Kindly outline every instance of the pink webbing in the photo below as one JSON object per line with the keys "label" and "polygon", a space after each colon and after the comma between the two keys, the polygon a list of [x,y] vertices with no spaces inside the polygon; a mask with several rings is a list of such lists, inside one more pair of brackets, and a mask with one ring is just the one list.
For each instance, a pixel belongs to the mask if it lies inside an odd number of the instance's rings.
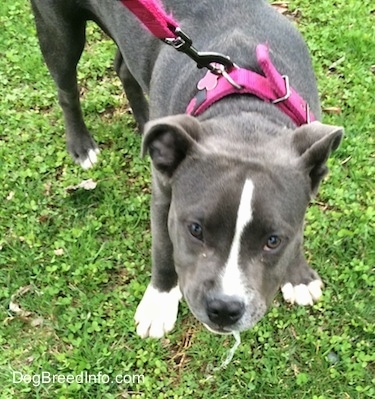
{"label": "pink webbing", "polygon": [[[286,99],[277,103],[276,105],[293,120],[298,126],[315,120],[315,117],[310,110],[306,101],[290,86],[290,96]],[[283,97],[285,94],[285,81],[283,77],[274,66],[270,59],[268,47],[263,44],[259,44],[256,49],[257,60],[275,93],[276,97]]]}
{"label": "pink webbing", "polygon": [[123,5],[131,11],[154,36],[161,39],[172,38],[176,38],[175,30],[178,26],[177,22],[163,10],[162,6],[158,0],[120,0]]}
{"label": "pink webbing", "polygon": [[[227,96],[233,94],[252,94],[266,101],[271,101],[274,97],[274,91],[269,87],[267,79],[263,76],[255,72],[240,68],[236,68],[229,72],[230,77],[243,89],[236,89],[223,77],[216,76],[217,81],[215,85],[212,89],[208,88],[205,99],[201,104],[196,104],[196,97],[189,104],[186,111],[189,114],[196,116],[202,113],[214,103]],[[211,72],[206,73],[211,75]]]}

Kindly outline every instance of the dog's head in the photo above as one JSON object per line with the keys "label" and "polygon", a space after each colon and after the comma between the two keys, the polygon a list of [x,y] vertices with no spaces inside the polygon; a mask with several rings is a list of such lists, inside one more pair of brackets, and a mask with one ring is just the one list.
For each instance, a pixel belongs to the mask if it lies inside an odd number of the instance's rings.
{"label": "dog's head", "polygon": [[[342,129],[317,122],[291,130],[287,129],[263,138],[254,131],[240,133],[245,139],[239,143],[237,138],[231,142],[225,134],[218,134],[218,131],[236,129],[235,123],[201,122],[184,114],[158,120],[147,125],[142,148],[151,155],[157,185],[170,195],[169,215],[167,220],[170,239],[173,245],[175,266],[181,290],[193,314],[212,331],[220,332],[240,331],[251,328],[265,313],[277,290],[291,262],[298,262],[301,251],[303,222],[305,212],[312,195],[317,191],[320,181],[327,172],[326,161],[331,151],[338,147],[342,134]],[[240,129],[247,130],[242,122]]]}

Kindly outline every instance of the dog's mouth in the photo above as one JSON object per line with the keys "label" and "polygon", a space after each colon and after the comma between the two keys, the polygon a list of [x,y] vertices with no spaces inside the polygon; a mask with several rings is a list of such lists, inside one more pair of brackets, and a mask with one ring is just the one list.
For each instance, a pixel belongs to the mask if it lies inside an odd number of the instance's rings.
{"label": "dog's mouth", "polygon": [[233,330],[230,330],[223,327],[217,326],[214,328],[205,323],[202,324],[211,332],[215,334],[226,335],[232,334],[233,332]]}

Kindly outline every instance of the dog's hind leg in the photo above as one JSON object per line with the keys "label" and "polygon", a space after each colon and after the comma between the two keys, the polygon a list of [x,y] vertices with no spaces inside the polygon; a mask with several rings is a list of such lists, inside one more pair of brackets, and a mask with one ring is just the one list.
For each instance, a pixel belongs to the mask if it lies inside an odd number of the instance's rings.
{"label": "dog's hind leg", "polygon": [[42,53],[46,63],[58,89],[58,97],[64,116],[68,151],[76,162],[86,169],[90,167],[96,162],[99,149],[89,132],[83,119],[77,82],[77,65],[83,50],[85,42],[86,19],[71,1],[59,2],[31,0],[38,36]]}
{"label": "dog's hind leg", "polygon": [[317,272],[314,271],[307,263],[301,250],[300,250],[294,261],[290,264],[281,287],[282,294],[285,301],[290,303],[304,306],[308,305],[312,305],[319,300],[322,294],[322,290],[323,284]]}
{"label": "dog's hind leg", "polygon": [[149,114],[148,103],[146,99],[143,91],[141,87],[129,70],[124,59],[118,49],[115,59],[115,69],[121,81],[127,98],[138,126],[139,131],[142,133],[144,128],[144,126],[149,119]]}

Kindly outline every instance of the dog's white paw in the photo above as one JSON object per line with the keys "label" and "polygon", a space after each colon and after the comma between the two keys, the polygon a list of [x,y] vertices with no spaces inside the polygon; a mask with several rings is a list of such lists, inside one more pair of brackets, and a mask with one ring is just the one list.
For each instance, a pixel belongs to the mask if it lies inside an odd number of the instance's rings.
{"label": "dog's white paw", "polygon": [[84,159],[79,161],[80,164],[83,169],[86,170],[92,167],[97,161],[97,155],[100,152],[98,148],[94,148],[96,149],[91,149],[88,151],[88,155],[87,158]]}
{"label": "dog's white paw", "polygon": [[301,284],[294,286],[290,283],[286,283],[281,289],[284,300],[289,303],[293,304],[295,303],[302,306],[311,305],[315,302],[319,300],[322,295],[322,288],[323,284],[321,280],[314,280],[307,285]]}
{"label": "dog's white paw", "polygon": [[182,296],[181,292],[178,286],[177,286],[168,292],[161,292],[156,289],[150,284],[147,288],[143,297],[137,308],[134,318],[137,328],[137,334],[143,338],[149,337],[154,338],[160,338],[173,329],[177,318],[178,306],[180,300]]}

